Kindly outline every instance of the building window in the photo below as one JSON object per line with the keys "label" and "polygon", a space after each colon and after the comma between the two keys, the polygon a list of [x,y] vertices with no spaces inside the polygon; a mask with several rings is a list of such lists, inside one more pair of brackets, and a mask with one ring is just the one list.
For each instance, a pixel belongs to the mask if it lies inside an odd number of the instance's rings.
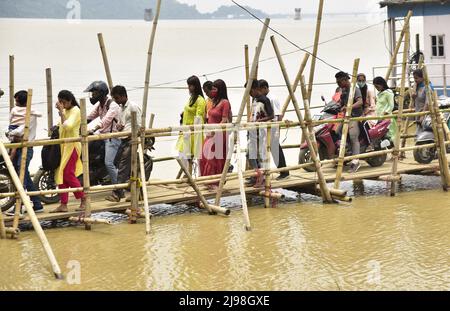
{"label": "building window", "polygon": [[432,57],[445,57],[444,44],[444,35],[431,35],[431,43],[432,53]]}

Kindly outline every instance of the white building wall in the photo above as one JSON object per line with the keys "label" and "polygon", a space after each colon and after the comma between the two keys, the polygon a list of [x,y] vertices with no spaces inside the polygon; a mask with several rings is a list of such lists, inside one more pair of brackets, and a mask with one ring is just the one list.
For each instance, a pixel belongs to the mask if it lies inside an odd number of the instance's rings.
{"label": "white building wall", "polygon": [[[441,65],[430,65],[434,64],[450,63],[450,15],[441,15],[437,16],[424,16],[424,45],[425,63],[430,64],[427,68],[432,82],[435,86],[443,86],[443,79],[441,78],[443,74],[443,69]],[[431,35],[444,35],[444,57],[432,57],[432,50]],[[446,74],[450,76],[450,65],[446,67]],[[447,80],[447,86],[450,81],[448,77]],[[434,76],[439,76],[440,78],[432,77]]]}

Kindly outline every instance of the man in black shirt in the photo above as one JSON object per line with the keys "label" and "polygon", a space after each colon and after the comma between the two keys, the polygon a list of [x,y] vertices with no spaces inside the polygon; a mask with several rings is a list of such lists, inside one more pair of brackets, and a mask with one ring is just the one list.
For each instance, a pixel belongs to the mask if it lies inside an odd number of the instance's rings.
{"label": "man in black shirt", "polygon": [[[340,71],[335,76],[336,82],[341,89],[341,97],[340,101],[342,106],[342,110],[345,112],[351,88],[350,78],[347,73]],[[360,154],[360,145],[359,140],[360,130],[358,121],[349,121],[349,130],[348,134],[352,147],[352,155],[356,155]],[[351,117],[359,117],[363,115],[363,104],[361,92],[359,88],[355,88],[355,92],[353,100],[352,110]],[[354,173],[359,169],[360,165],[359,161],[360,160],[356,159],[351,162],[350,172]]]}

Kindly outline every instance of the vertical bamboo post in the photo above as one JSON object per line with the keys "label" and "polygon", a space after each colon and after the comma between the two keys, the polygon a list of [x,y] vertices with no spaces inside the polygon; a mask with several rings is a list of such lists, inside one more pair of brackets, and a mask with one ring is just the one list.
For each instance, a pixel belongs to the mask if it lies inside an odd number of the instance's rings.
{"label": "vertical bamboo post", "polygon": [[349,124],[351,116],[353,103],[354,99],[354,95],[356,87],[357,74],[359,66],[360,59],[355,59],[353,68],[352,85],[348,99],[346,111],[346,114],[343,125],[342,132],[338,162],[334,187],[335,189],[339,189],[341,180],[344,162],[344,159],[346,151],[346,147],[348,135]]}
{"label": "vertical bamboo post", "polygon": [[[259,58],[255,61],[257,61],[256,65],[256,69],[253,77],[256,81],[258,79],[259,65]],[[255,50],[255,54],[260,54],[261,52],[261,51],[260,49],[258,53],[258,48],[260,47],[256,47]]]}
{"label": "vertical bamboo post", "polygon": [[151,226],[150,219],[150,215],[148,199],[148,195],[146,183],[146,176],[145,172],[143,147],[141,143],[138,146],[138,150],[140,166],[140,174],[142,187],[144,206],[145,217],[146,223],[146,234],[150,234]]}
{"label": "vertical bamboo post", "polygon": [[246,191],[245,193],[244,179],[242,171],[241,152],[240,136],[239,133],[236,137],[236,152],[238,171],[239,184],[241,200],[243,211],[245,226],[245,227],[247,231],[251,231],[251,227],[248,210],[247,204]]}
{"label": "vertical bamboo post", "polygon": [[3,214],[4,213],[0,212],[0,239],[6,239],[6,229],[4,221]]}
{"label": "vertical bamboo post", "polygon": [[154,121],[155,117],[155,114],[151,113],[150,116],[149,120],[149,124],[148,128],[150,129],[153,128]]}
{"label": "vertical bamboo post", "polygon": [[34,229],[40,240],[42,244],[48,258],[51,264],[54,275],[58,280],[63,278],[61,271],[51,247],[48,241],[36,215],[34,211],[29,198],[26,194],[25,190],[17,174],[9,157],[8,152],[3,143],[0,140],[0,152],[4,160],[11,177],[16,188],[23,202]]}
{"label": "vertical bamboo post", "polygon": [[[32,89],[28,89],[25,123],[23,138],[23,142],[28,142],[30,126],[31,108],[32,101],[33,91]],[[25,169],[28,149],[27,147],[23,147],[21,150],[20,170],[19,175],[21,184],[24,184]],[[19,225],[20,216],[21,212],[21,207],[22,203],[19,195],[16,200],[15,212],[13,222],[13,229],[17,229]]]}
{"label": "vertical bamboo post", "polygon": [[[311,122],[312,120],[310,108],[310,103],[308,98],[308,94],[306,88],[305,79],[304,81],[304,76],[301,76],[300,82],[301,90],[304,106],[305,111],[304,115],[305,121],[306,121],[310,136],[310,139],[313,143],[314,148],[315,146],[315,151],[318,156],[320,161],[320,159],[315,135],[314,127]],[[302,144],[305,138],[305,133],[302,133]]]}
{"label": "vertical bamboo post", "polygon": [[[146,183],[147,181],[145,173],[144,156],[145,136],[145,132],[143,137],[139,146],[138,144],[138,149],[140,169],[140,175],[142,187],[142,191],[144,204],[144,208],[146,224],[146,234],[150,234],[151,228],[151,215],[148,200],[148,194],[147,187]],[[152,112],[150,115],[149,124],[148,126],[150,130],[153,126],[155,116]],[[144,144],[143,146],[142,141]]]}
{"label": "vertical bamboo post", "polygon": [[178,158],[176,158],[177,161],[181,168],[184,172],[191,185],[191,186],[197,194],[198,197],[200,201],[210,214],[214,214],[210,206],[204,197],[202,193],[195,182],[189,170],[184,164],[182,160]]}
{"label": "vertical bamboo post", "polygon": [[[406,135],[410,126],[409,124],[410,120],[410,118],[406,118],[406,123],[404,127],[403,134]],[[423,55],[421,55],[419,59],[418,67],[416,68],[420,69],[422,68],[424,60]],[[411,94],[410,96],[410,102],[409,109],[415,108],[414,107],[415,105],[414,100],[413,100]],[[406,146],[406,142],[407,138],[405,136],[403,139],[402,137],[401,148],[403,148]],[[410,89],[409,88],[410,95],[411,93],[411,91],[410,74],[408,74],[409,87]],[[404,153],[402,150],[400,158],[404,158],[406,157],[405,152]],[[418,44],[418,33],[416,36],[416,44]]]}
{"label": "vertical bamboo post", "polygon": [[264,162],[265,166],[265,173],[264,171],[265,179],[265,194],[264,200],[265,204],[265,208],[269,208],[270,206],[271,201],[270,197],[271,191],[271,175],[270,171],[271,151],[271,127],[272,126],[268,125],[265,130],[267,131],[266,138],[267,136],[266,145],[266,154]]}
{"label": "vertical bamboo post", "polygon": [[331,203],[333,202],[330,192],[327,186],[326,181],[321,168],[321,164],[315,151],[315,148],[311,139],[311,135],[314,135],[314,133],[309,133],[302,116],[300,110],[296,97],[292,89],[286,69],[280,52],[274,36],[271,36],[271,40],[283,75],[285,80],[286,85],[290,94],[299,122],[303,132],[308,134],[305,135],[306,141],[311,152],[311,157],[315,165],[324,202]]}
{"label": "vertical bamboo post", "polygon": [[[305,54],[300,66],[299,70],[296,77],[293,86],[292,84],[293,92],[295,93],[297,89],[299,83],[302,76],[308,60],[310,55],[309,54]],[[291,99],[290,95],[288,95],[285,101],[281,111],[281,119],[284,119],[284,117],[288,107],[291,100]]]}
{"label": "vertical bamboo post", "polygon": [[[240,125],[245,107],[249,96],[251,87],[256,75],[256,71],[259,58],[268,28],[270,22],[270,18],[266,18],[259,38],[258,47],[254,56],[249,78],[241,103],[237,118],[235,122],[236,125]],[[233,151],[233,146],[230,146],[229,151],[228,149],[227,157],[217,192],[215,201],[215,205],[220,205],[220,200],[223,190],[224,185],[230,164]],[[231,138],[233,138],[229,140],[234,143],[235,141],[236,135],[239,135],[239,129],[235,129],[231,134]]]}
{"label": "vertical bamboo post", "polygon": [[14,55],[10,55],[9,58],[9,110],[11,111],[15,104],[14,95],[15,91],[14,90],[14,85],[15,81],[14,76],[15,69],[14,68]]}
{"label": "vertical bamboo post", "polygon": [[[85,195],[85,209],[84,213],[86,218],[89,218],[91,215],[91,207],[90,184],[89,159],[89,144],[88,139],[87,120],[86,103],[86,99],[82,98],[80,101],[81,123],[80,122],[81,138],[82,154],[83,176],[83,191]],[[85,230],[91,230],[91,223],[85,223]]]}
{"label": "vertical bamboo post", "polygon": [[424,64],[423,69],[422,67],[426,88],[426,92],[427,100],[432,119],[432,127],[436,142],[436,147],[438,155],[441,173],[440,173],[442,185],[444,191],[447,191],[448,189],[450,178],[450,174],[445,149],[445,144],[443,136],[441,132],[442,130],[442,124],[439,122],[433,95],[431,90],[427,67]]}
{"label": "vertical bamboo post", "polygon": [[396,181],[398,165],[400,154],[399,150],[400,146],[400,140],[402,131],[403,117],[403,111],[404,101],[406,90],[405,91],[406,86],[408,58],[410,45],[410,30],[409,25],[406,25],[405,38],[403,53],[401,83],[399,104],[397,118],[397,124],[398,128],[394,143],[394,150],[392,154],[393,155],[392,176],[390,195],[395,196],[397,182]]}
{"label": "vertical bamboo post", "polygon": [[396,45],[393,53],[391,59],[385,78],[385,79],[388,83],[393,68],[396,64],[397,55],[401,46],[401,44],[405,35],[407,27],[408,24],[409,26],[411,15],[412,17],[413,12],[410,10],[405,18],[404,25],[399,38]]}
{"label": "vertical bamboo post", "polygon": [[[249,56],[249,52],[248,45],[245,45],[244,49],[245,57],[245,81],[248,82],[250,73]],[[247,115],[247,122],[250,122],[251,120],[251,105],[250,96],[247,101],[247,107],[246,105]]]}
{"label": "vertical bamboo post", "polygon": [[436,123],[437,130],[440,149],[441,167],[441,176],[443,176],[445,180],[445,185],[443,185],[443,191],[447,191],[450,186],[450,176],[449,165],[447,157],[445,141],[445,129],[443,120],[439,111],[438,100],[436,90],[433,93],[433,100],[431,104],[433,107],[433,112]]}
{"label": "vertical bamboo post", "polygon": [[322,17],[323,13],[324,0],[320,0],[319,5],[316,27],[314,44],[313,53],[311,61],[310,76],[309,75],[308,90],[308,99],[309,103],[311,101],[314,79],[316,60],[320,35]]}
{"label": "vertical bamboo post", "polygon": [[108,84],[110,89],[112,89],[114,85],[113,84],[110,68],[108,59],[106,49],[104,42],[103,36],[102,32],[97,34],[102,56]]}
{"label": "vertical bamboo post", "polygon": [[48,136],[50,137],[52,133],[51,129],[53,126],[53,102],[52,81],[52,77],[51,68],[47,68],[46,71],[46,79],[47,99],[47,120],[48,126],[47,124],[48,130]]}
{"label": "vertical bamboo post", "polygon": [[145,76],[144,94],[143,99],[142,110],[142,114],[141,118],[142,118],[141,126],[145,128],[146,120],[147,109],[149,89],[151,67],[152,63],[153,49],[156,33],[159,18],[161,7],[161,0],[157,0],[156,8],[156,12],[153,21],[153,25],[149,45],[147,58],[147,62]]}
{"label": "vertical bamboo post", "polygon": [[137,221],[138,202],[137,179],[138,174],[137,161],[137,146],[139,142],[137,120],[137,114],[134,110],[131,114],[132,117],[131,122],[132,129],[131,144],[131,173],[130,182],[131,200],[131,204],[130,223],[134,225]]}

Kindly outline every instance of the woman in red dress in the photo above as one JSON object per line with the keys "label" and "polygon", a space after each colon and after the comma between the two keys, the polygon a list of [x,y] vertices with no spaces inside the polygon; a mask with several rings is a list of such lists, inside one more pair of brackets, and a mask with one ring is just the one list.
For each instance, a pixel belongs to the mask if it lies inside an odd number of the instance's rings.
{"label": "woman in red dress", "polygon": [[[228,150],[228,134],[224,131],[218,131],[216,132],[208,132],[203,147],[202,157],[200,160],[200,168],[201,176],[205,176],[221,174],[224,168]],[[232,120],[231,106],[228,100],[227,89],[225,82],[219,79],[213,83],[213,88],[211,92],[211,97],[213,101],[212,108],[207,113],[208,124],[230,123]],[[218,183],[208,184],[208,186],[212,191],[218,187]]]}

